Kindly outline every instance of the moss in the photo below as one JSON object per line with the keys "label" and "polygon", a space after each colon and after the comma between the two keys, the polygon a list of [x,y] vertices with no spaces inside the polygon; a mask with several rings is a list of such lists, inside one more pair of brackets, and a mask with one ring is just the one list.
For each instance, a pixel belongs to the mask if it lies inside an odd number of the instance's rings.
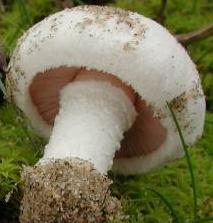
{"label": "moss", "polygon": [[[188,219],[192,219],[193,214],[192,199],[192,189],[190,186],[190,180],[185,158],[182,159],[170,164],[164,168],[145,175],[132,176],[126,177],[118,176],[114,176],[114,192],[122,197],[126,212],[131,216],[129,220],[131,222],[145,223],[150,222],[171,222],[171,214],[162,200],[149,190],[153,189],[159,192],[165,197],[167,198],[176,212],[180,219],[180,222],[184,222]],[[209,216],[213,216],[213,168],[212,164],[213,156],[213,137],[212,139],[213,131],[213,114],[207,114],[205,129],[203,137],[197,145],[193,147],[190,151],[193,167],[195,173],[196,183],[198,191],[198,203],[199,209],[198,213],[200,217]]]}
{"label": "moss", "polygon": [[20,111],[19,111],[13,106],[9,104],[6,104],[0,108],[0,155],[0,200],[4,199],[7,194],[12,191],[17,191],[20,180],[20,173],[23,165],[31,165],[35,163],[41,155],[41,148],[44,142],[38,137],[37,137],[29,127],[29,123],[26,122],[21,115]]}
{"label": "moss", "polygon": [[[115,182],[113,186],[113,194],[121,198],[126,212],[130,217],[129,222],[149,222],[153,219],[153,222],[170,222],[171,217],[164,203],[146,188],[153,188],[166,196],[169,200],[182,220],[192,217],[192,202],[190,182],[185,159],[173,163],[164,168],[149,174],[136,176],[125,177],[112,175],[112,178]],[[21,117],[19,111],[15,110],[13,106],[6,104],[0,108],[0,175],[1,205],[0,212],[11,213],[11,207],[13,211],[18,209],[18,202],[21,198],[19,192],[20,172],[23,164],[32,165],[41,157],[41,148],[44,146],[45,142],[39,138],[28,128],[28,124]],[[193,165],[196,175],[196,180],[198,189],[199,207],[199,215],[204,216],[208,216],[213,215],[213,173],[213,168],[212,164],[213,154],[213,114],[207,114],[204,136],[200,142],[190,151],[193,161]],[[9,205],[4,204],[5,196],[13,189]]]}

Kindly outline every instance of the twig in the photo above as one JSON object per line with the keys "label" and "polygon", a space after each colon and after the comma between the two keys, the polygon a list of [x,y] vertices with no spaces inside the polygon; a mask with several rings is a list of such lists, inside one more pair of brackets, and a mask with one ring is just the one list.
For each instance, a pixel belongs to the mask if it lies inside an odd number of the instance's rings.
{"label": "twig", "polygon": [[161,0],[161,5],[158,15],[157,19],[156,19],[160,24],[164,25],[165,21],[166,18],[165,13],[167,6],[168,1],[166,0]]}
{"label": "twig", "polygon": [[196,31],[191,32],[183,34],[176,35],[177,40],[184,45],[188,45],[194,42],[207,38],[211,36],[213,36],[213,23],[209,25]]}

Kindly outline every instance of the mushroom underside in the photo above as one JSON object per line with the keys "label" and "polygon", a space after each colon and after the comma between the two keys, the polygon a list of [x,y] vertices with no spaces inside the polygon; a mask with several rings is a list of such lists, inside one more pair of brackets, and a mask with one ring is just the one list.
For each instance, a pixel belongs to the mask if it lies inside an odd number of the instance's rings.
{"label": "mushroom underside", "polygon": [[92,80],[103,81],[108,81],[112,85],[121,89],[124,91],[134,105],[135,109],[137,112],[137,116],[135,121],[130,129],[124,133],[124,137],[121,143],[120,149],[115,153],[115,159],[124,158],[130,158],[147,155],[157,150],[165,140],[166,136],[166,130],[157,118],[153,116],[153,113],[150,107],[146,105],[146,102],[129,86],[124,83],[114,75],[94,70],[87,70],[86,68],[70,67],[60,67],[58,68],[48,70],[42,73],[38,73],[33,79],[29,88],[30,97],[37,110],[37,111],[44,121],[51,127],[54,125],[55,118],[59,111],[60,90],[68,84],[80,81]]}

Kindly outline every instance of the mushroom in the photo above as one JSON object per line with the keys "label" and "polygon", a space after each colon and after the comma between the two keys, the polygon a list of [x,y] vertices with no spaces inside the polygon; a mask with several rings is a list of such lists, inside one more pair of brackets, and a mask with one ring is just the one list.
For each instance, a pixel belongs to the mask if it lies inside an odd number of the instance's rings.
{"label": "mushroom", "polygon": [[167,105],[167,101],[171,104],[184,135],[187,144],[192,145],[202,134],[205,114],[205,100],[197,70],[186,51],[168,31],[156,22],[136,13],[108,7],[92,6],[82,6],[62,11],[48,17],[28,30],[19,41],[10,61],[7,83],[8,94],[31,121],[40,134],[51,138],[46,146],[43,158],[33,167],[24,169],[23,177],[25,181],[25,190],[22,206],[21,222],[47,222],[72,220],[74,222],[101,222],[120,213],[120,202],[110,195],[108,188],[111,182],[106,176],[108,169],[123,174],[130,174],[143,173],[163,165],[183,155],[181,144],[177,130]]}

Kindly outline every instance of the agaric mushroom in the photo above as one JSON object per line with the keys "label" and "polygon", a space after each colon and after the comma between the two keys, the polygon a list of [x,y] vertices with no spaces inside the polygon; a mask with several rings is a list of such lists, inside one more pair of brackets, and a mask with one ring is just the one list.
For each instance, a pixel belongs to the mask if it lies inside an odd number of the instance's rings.
{"label": "agaric mushroom", "polygon": [[[202,135],[205,112],[205,100],[196,68],[185,50],[167,30],[152,20],[133,12],[108,7],[88,6],[81,6],[59,12],[50,16],[28,30],[19,41],[10,63],[7,78],[8,91],[16,103],[30,119],[33,125],[42,134],[51,138],[44,152],[44,156],[35,167],[25,170],[24,175],[26,180],[25,193],[22,206],[22,222],[49,222],[57,216],[61,219],[73,219],[77,212],[79,221],[97,222],[97,216],[103,217],[103,191],[106,191],[110,183],[104,174],[113,166],[113,170],[123,174],[142,173],[162,165],[183,155],[179,136],[167,105],[168,101],[173,108],[185,137],[186,144],[192,144]],[[106,192],[107,202],[113,204],[114,214],[120,207],[119,203]],[[96,220],[91,220],[89,216],[96,216]],[[53,210],[47,210],[49,206],[54,206]],[[69,190],[70,186],[74,181],[73,188]],[[58,189],[64,187],[63,193]]]}

